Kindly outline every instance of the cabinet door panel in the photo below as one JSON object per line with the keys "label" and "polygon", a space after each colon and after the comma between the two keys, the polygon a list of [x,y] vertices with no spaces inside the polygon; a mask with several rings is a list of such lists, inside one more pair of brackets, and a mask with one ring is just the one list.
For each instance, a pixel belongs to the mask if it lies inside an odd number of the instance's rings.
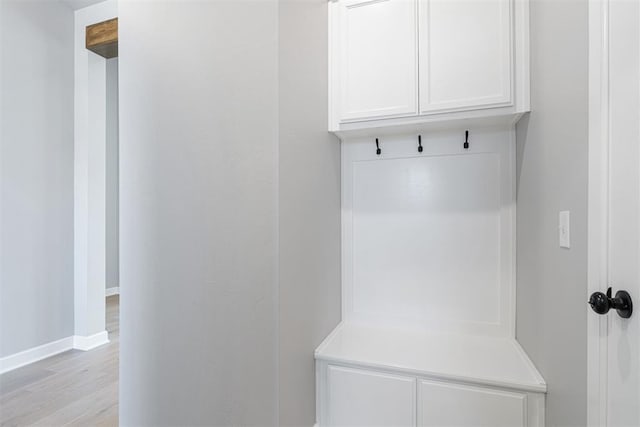
{"label": "cabinet door panel", "polygon": [[415,426],[416,379],[371,371],[334,366],[329,365],[328,370],[328,420],[330,426]]}
{"label": "cabinet door panel", "polygon": [[420,112],[428,112],[469,109],[474,107],[508,105],[512,104],[512,53],[511,0],[420,0],[419,6]]}
{"label": "cabinet door panel", "polygon": [[468,386],[433,382],[424,380],[419,382],[418,413],[418,425],[422,427],[445,427],[449,426],[484,427],[526,427],[525,410],[526,398],[525,394]]}
{"label": "cabinet door panel", "polygon": [[341,2],[341,51],[340,60],[341,80],[341,101],[340,116],[342,121],[349,121],[403,115],[417,114],[417,9],[416,0],[349,0]]}

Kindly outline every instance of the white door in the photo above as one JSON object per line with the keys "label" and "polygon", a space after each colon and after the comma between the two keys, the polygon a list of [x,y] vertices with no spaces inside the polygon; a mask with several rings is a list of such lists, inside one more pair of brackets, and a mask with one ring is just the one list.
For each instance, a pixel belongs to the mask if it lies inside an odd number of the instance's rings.
{"label": "white door", "polygon": [[419,9],[420,111],[424,113],[440,111],[459,110],[491,106],[502,106],[512,104],[512,0],[420,0]]}
{"label": "white door", "polygon": [[341,52],[339,60],[340,78],[340,121],[351,121],[387,117],[412,115],[417,113],[417,45],[416,0],[341,0],[340,4],[340,39]]}
{"label": "white door", "polygon": [[610,426],[640,426],[640,2],[633,0],[600,0],[590,3],[590,69],[589,215],[589,292],[602,291],[611,285],[613,297],[620,290],[628,291],[636,308],[630,318],[623,318],[614,309],[600,316],[589,309],[589,425]]}

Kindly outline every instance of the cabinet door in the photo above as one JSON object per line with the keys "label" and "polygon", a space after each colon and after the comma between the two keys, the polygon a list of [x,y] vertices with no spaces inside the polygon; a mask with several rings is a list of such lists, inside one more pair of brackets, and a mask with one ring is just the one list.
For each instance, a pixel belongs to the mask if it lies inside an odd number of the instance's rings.
{"label": "cabinet door", "polygon": [[455,426],[478,427],[522,427],[526,425],[525,413],[526,394],[488,389],[477,387],[454,384],[440,383],[425,380],[419,382],[418,411],[418,425],[422,427],[440,427]]}
{"label": "cabinet door", "polygon": [[341,51],[339,68],[340,72],[340,121],[349,121],[417,114],[417,0],[341,0],[340,5],[340,41]]}
{"label": "cabinet door", "polygon": [[511,0],[419,0],[420,111],[424,113],[443,111],[461,110],[495,106],[512,105],[512,35]]}
{"label": "cabinet door", "polygon": [[412,378],[364,370],[329,365],[328,370],[328,426],[415,426],[416,379]]}

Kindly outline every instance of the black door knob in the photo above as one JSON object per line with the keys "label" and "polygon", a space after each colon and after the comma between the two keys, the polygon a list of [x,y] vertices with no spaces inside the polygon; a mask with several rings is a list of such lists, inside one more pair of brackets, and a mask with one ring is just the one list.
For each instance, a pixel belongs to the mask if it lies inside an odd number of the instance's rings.
{"label": "black door knob", "polygon": [[631,316],[633,309],[631,297],[627,292],[623,290],[617,291],[615,297],[611,298],[612,289],[609,287],[606,294],[600,292],[596,292],[591,295],[588,302],[596,313],[603,315],[607,313],[611,308],[615,309],[621,318],[628,318]]}

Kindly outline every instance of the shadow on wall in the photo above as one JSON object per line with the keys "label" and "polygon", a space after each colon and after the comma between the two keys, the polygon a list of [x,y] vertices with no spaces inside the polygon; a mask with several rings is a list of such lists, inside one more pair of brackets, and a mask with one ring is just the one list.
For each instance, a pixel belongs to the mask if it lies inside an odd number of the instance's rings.
{"label": "shadow on wall", "polygon": [[522,171],[524,156],[528,139],[528,132],[530,117],[530,113],[526,113],[518,122],[516,128],[516,201],[517,203],[520,187],[520,178]]}

